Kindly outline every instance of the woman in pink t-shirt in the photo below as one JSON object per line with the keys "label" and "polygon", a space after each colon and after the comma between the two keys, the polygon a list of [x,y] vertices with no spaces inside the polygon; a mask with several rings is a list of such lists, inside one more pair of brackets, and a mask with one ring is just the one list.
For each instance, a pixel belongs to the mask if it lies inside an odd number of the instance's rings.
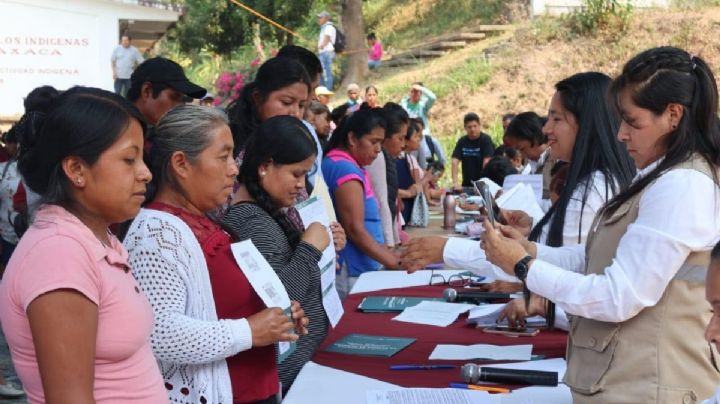
{"label": "woman in pink t-shirt", "polygon": [[368,53],[368,65],[370,69],[375,69],[380,67],[381,61],[383,54],[383,49],[382,45],[374,33],[369,33],[366,38],[368,43],[369,48]]}
{"label": "woman in pink t-shirt", "polygon": [[34,145],[25,149],[19,160],[19,170],[27,185],[42,196],[44,202],[11,258],[0,287],[0,321],[9,344],[14,364],[31,403],[168,403],[168,398],[148,341],[153,322],[152,309],[131,274],[127,262],[127,253],[120,242],[108,232],[108,225],[130,219],[138,213],[151,174],[143,162],[144,123],[141,116],[124,98],[103,90],[77,87],[67,91],[56,99],[36,134]]}

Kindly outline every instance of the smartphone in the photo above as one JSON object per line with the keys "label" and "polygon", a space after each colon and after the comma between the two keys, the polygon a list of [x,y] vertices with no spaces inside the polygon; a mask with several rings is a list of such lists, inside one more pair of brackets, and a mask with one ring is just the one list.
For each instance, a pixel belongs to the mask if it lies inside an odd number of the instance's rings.
{"label": "smartphone", "polygon": [[483,332],[487,333],[504,335],[509,336],[518,337],[522,336],[525,337],[529,337],[536,336],[540,332],[540,328],[525,327],[521,328],[499,325],[483,328]]}
{"label": "smartphone", "polygon": [[490,191],[489,187],[483,182],[479,180],[471,182],[475,188],[478,193],[483,199],[485,208],[487,212],[488,218],[494,227],[496,221],[503,223],[501,216],[500,209]]}

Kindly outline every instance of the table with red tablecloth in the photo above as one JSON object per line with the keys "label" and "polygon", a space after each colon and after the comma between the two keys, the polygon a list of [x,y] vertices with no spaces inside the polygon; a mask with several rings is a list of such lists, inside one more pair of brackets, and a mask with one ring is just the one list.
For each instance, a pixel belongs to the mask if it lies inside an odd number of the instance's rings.
{"label": "table with red tablecloth", "polygon": [[[331,330],[328,336],[311,360],[318,364],[406,387],[447,387],[450,382],[461,382],[459,368],[445,369],[400,371],[390,370],[389,366],[395,364],[446,364],[461,365],[468,362],[490,364],[494,362],[471,360],[454,361],[450,360],[428,360],[430,354],[438,344],[453,344],[464,345],[481,344],[504,345],[533,344],[533,355],[541,355],[547,358],[555,358],[564,357],[567,338],[567,333],[560,330],[543,330],[535,337],[510,337],[482,332],[482,330],[466,324],[467,314],[461,315],[459,319],[447,327],[440,327],[402,322],[391,320],[399,313],[362,313],[357,307],[365,296],[401,296],[442,297],[443,290],[448,286],[417,286],[407,288],[383,290],[349,295],[343,304],[345,312],[337,327]],[[391,357],[374,357],[328,352],[323,349],[343,337],[353,333],[381,336],[416,338],[416,341]]]}

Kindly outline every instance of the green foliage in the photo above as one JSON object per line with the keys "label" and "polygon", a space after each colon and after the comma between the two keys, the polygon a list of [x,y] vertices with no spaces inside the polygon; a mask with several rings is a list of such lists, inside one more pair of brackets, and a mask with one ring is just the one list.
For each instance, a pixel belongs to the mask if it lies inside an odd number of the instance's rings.
{"label": "green foliage", "polygon": [[[206,50],[212,53],[224,56],[231,56],[241,45],[252,45],[253,31],[253,26],[258,23],[262,37],[274,37],[278,43],[285,43],[288,35],[283,31],[270,25],[229,0],[184,0],[187,11],[185,16],[169,34],[171,40],[176,42],[183,53],[190,55],[196,55]],[[254,9],[274,21],[290,29],[294,30],[304,22],[315,0],[296,0],[279,2],[272,0],[237,0],[249,7]]]}
{"label": "green foliage", "polygon": [[583,0],[583,4],[580,9],[571,13],[564,17],[568,28],[577,35],[594,35],[599,32],[614,33],[616,34],[624,32],[628,28],[631,18],[633,9],[630,3],[624,3],[619,0]]}
{"label": "green foliage", "polygon": [[429,82],[433,90],[438,97],[444,97],[454,92],[459,89],[464,89],[471,90],[486,83],[490,79],[492,72],[492,66],[483,59],[470,59],[453,68],[446,74]]}

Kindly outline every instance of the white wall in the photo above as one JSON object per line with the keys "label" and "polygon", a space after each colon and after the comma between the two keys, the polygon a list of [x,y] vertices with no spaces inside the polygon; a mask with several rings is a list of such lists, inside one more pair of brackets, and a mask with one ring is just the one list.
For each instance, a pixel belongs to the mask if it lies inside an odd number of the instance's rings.
{"label": "white wall", "polygon": [[110,59],[113,49],[118,45],[119,19],[174,21],[179,17],[175,12],[125,4],[108,0],[0,0],[0,15],[2,19],[0,26],[0,119],[10,119],[19,117],[23,113],[22,98],[35,87],[48,84],[60,89],[66,89],[74,85],[92,86],[112,90],[113,86]]}
{"label": "white wall", "polygon": [[[546,14],[557,15],[571,11],[580,7],[582,4],[582,0],[530,0],[530,3],[533,16],[543,15]],[[649,7],[668,7],[670,4],[670,0],[631,0],[629,1],[633,6],[642,8]]]}

